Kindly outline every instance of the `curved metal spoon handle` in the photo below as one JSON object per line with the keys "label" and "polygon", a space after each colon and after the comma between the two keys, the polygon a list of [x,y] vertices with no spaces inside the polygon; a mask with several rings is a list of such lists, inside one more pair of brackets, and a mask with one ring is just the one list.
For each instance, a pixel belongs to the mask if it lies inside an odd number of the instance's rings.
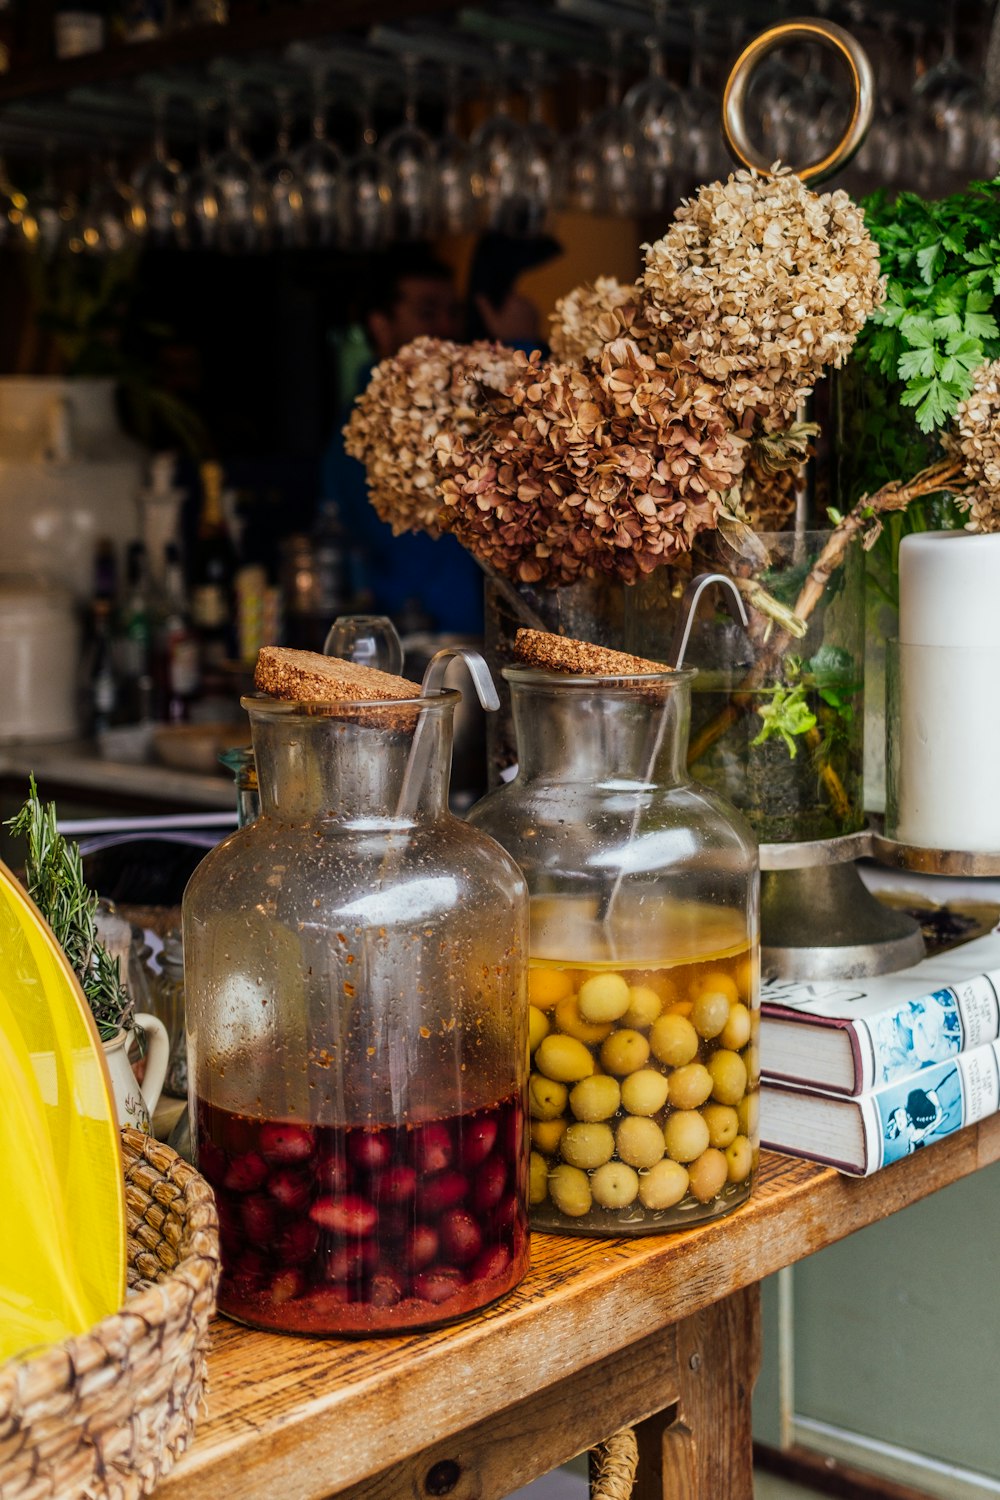
{"label": "curved metal spoon handle", "polygon": [[445,674],[452,659],[461,659],[467,667],[481,706],[487,711],[497,711],[500,706],[500,701],[490,670],[483,656],[475,649],[459,645],[443,647],[429,661],[421,682],[421,696],[426,696],[443,690]]}
{"label": "curved metal spoon handle", "polygon": [[741,593],[731,577],[721,573],[709,573],[695,576],[688,585],[682,600],[682,611],[675,635],[672,652],[674,669],[682,667],[699,602],[706,588],[714,584],[722,585],[724,589],[723,599],[733,619],[748,629],[749,621]]}
{"label": "curved metal spoon handle", "polygon": [[852,159],[863,143],[873,118],[875,101],[875,76],[869,57],[860,42],[845,29],[829,21],[813,18],[801,18],[780,23],[762,32],[747,45],[733,66],[725,87],[722,111],[723,134],[729,151],[742,165],[770,176],[773,163],[750,142],[746,124],[745,109],[751,75],[764,56],[789,42],[818,42],[837,51],[846,62],[850,73],[853,92],[851,116],[843,137],[832,150],[815,162],[802,164],[787,163],[805,183],[818,183],[831,176]]}

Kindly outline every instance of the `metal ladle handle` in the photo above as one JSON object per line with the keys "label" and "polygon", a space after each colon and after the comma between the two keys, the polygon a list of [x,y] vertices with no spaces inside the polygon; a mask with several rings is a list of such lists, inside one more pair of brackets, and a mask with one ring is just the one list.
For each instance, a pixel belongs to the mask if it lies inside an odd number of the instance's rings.
{"label": "metal ladle handle", "polygon": [[801,18],[781,23],[767,29],[750,42],[734,64],[725,87],[722,110],[722,129],[728,149],[737,161],[766,175],[772,174],[773,161],[753,146],[748,135],[745,117],[746,100],[751,76],[758,63],[769,53],[790,42],[818,42],[840,53],[847,62],[853,86],[853,101],[850,121],[840,142],[817,162],[801,165],[787,163],[804,182],[822,182],[848,163],[861,147],[872,121],[875,101],[875,78],[871,63],[863,46],[845,29],[829,21]]}

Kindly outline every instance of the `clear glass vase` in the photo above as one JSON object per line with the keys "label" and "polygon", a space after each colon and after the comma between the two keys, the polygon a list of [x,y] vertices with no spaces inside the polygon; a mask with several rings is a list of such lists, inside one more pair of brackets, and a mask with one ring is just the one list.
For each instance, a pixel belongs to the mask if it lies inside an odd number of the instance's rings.
{"label": "clear glass vase", "polygon": [[526,1270],[525,1005],[527,906],[524,882],[513,860],[487,837],[449,814],[447,796],[455,691],[403,703],[310,705],[247,698],[260,794],[261,814],[214,849],[191,877],[183,907],[190,1102],[197,1163],[216,1191],[224,1246],[220,1309],[254,1326],[323,1335],[391,1332],[449,1321],[491,1302],[518,1282]]}
{"label": "clear glass vase", "polygon": [[622,678],[580,677],[519,667],[505,671],[512,698],[518,761],[517,779],[486,796],[469,817],[506,847],[524,871],[531,896],[529,999],[532,1224],[545,1230],[592,1235],[632,1235],[699,1223],[727,1212],[750,1196],[757,1158],[758,878],[755,840],[744,820],[713,793],[691,782],[685,770],[692,671]]}
{"label": "clear glass vase", "polygon": [[[865,632],[863,553],[855,546],[832,577],[807,622],[807,633],[778,655],[773,648],[779,627],[758,613],[749,633],[722,610],[703,609],[694,625],[685,660],[699,669],[692,696],[692,726],[688,765],[693,776],[722,795],[745,815],[762,843],[810,841],[846,834],[864,826],[864,708]],[[667,569],[641,580],[626,593],[626,649],[659,660],[669,648],[681,602]],[[765,568],[754,567],[754,578],[781,604],[793,609],[805,579],[830,534],[826,531],[799,533],[781,531],[758,536],[770,560]]]}

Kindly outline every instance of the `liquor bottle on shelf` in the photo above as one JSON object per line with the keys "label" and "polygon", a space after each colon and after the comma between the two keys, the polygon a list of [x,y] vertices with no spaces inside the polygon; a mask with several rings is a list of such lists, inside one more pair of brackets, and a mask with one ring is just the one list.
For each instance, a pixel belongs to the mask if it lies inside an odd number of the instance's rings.
{"label": "liquor bottle on shelf", "polygon": [[119,621],[119,659],[121,675],[121,719],[127,723],[144,723],[153,717],[153,685],[152,666],[153,644],[153,608],[150,593],[146,548],[144,542],[136,541],[129,545],[127,553],[127,585]]}
{"label": "liquor bottle on shelf", "polygon": [[202,506],[193,552],[191,573],[192,593],[192,618],[199,645],[202,679],[218,679],[224,663],[231,658],[233,622],[232,589],[237,560],[222,508],[223,474],[220,464],[209,462],[201,467]]}
{"label": "liquor bottle on shelf", "polygon": [[183,570],[176,545],[171,543],[165,547],[164,581],[157,621],[155,646],[156,660],[157,717],[167,722],[184,722],[190,717],[190,707],[199,690],[199,643],[192,624],[185,587]]}
{"label": "liquor bottle on shelf", "polygon": [[119,703],[119,683],[115,660],[115,646],[113,624],[113,605],[110,599],[98,596],[92,600],[88,657],[86,714],[90,733],[97,738],[114,724]]}

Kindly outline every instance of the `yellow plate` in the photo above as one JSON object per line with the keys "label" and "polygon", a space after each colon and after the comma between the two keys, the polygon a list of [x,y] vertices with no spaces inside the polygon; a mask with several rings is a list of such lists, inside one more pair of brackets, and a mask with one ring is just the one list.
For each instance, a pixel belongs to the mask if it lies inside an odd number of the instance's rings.
{"label": "yellow plate", "polygon": [[77,979],[45,920],[6,866],[0,863],[0,1163],[0,1211],[5,1229],[0,1236],[0,1359],[31,1352],[86,1329],[124,1304],[126,1264],[125,1213],[121,1144],[106,1063],[93,1018]]}

